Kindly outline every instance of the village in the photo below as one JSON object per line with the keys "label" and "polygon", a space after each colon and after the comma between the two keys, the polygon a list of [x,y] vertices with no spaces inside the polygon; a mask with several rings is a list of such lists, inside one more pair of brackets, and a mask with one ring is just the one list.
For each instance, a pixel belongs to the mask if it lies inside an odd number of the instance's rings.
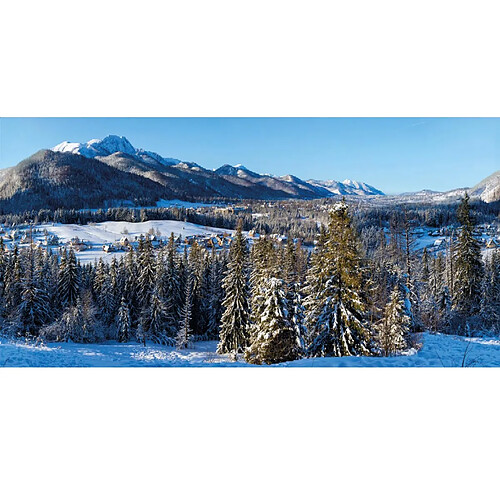
{"label": "village", "polygon": [[[458,241],[459,229],[458,225],[450,225],[438,229],[425,227],[414,227],[411,232],[415,242],[415,250],[422,250],[426,248],[428,252],[435,253],[440,253],[444,252]],[[493,223],[491,224],[481,224],[476,227],[473,233],[475,238],[479,243],[484,253],[500,247],[500,225]]]}
{"label": "village", "polygon": [[[234,230],[205,226],[187,222],[168,220],[159,220],[135,223],[125,222],[115,222],[91,223],[84,225],[55,223],[38,225],[26,224],[13,227],[0,226],[0,236],[6,249],[11,251],[15,246],[22,247],[30,246],[46,248],[56,252],[65,248],[74,250],[81,262],[92,262],[101,258],[108,260],[118,253],[138,248],[140,239],[147,237],[151,240],[153,247],[160,248],[166,245],[172,233],[179,251],[189,250],[194,243],[211,252],[213,248],[216,252],[227,250],[230,246],[233,238]],[[422,227],[410,222],[414,250],[422,252],[425,247],[429,253],[445,253],[449,247],[457,241],[459,227],[452,225],[440,228]],[[473,233],[485,253],[500,247],[500,225],[495,222],[490,224],[479,224]],[[288,235],[271,233],[267,236],[281,244],[286,244]],[[262,236],[253,229],[244,233],[251,244]],[[217,209],[233,211],[235,207],[225,207]],[[384,228],[385,233],[389,238],[389,228]],[[237,207],[241,210],[247,207]]]}
{"label": "village", "polygon": [[[65,248],[74,250],[79,260],[83,262],[92,262],[97,259],[110,260],[113,255],[126,252],[137,248],[141,238],[149,238],[154,248],[161,248],[167,244],[172,233],[179,252],[188,251],[194,243],[210,252],[213,248],[217,252],[229,249],[234,236],[234,230],[216,228],[178,221],[149,221],[141,223],[131,223],[111,222],[83,225],[54,223],[36,226],[28,225],[19,226],[12,228],[0,227],[0,236],[7,251],[11,251],[16,246],[20,248],[32,246],[34,248],[42,247],[57,252]],[[245,235],[251,244],[261,236],[253,230],[249,230]],[[269,236],[281,243],[286,243],[287,237],[283,235],[274,234]]]}

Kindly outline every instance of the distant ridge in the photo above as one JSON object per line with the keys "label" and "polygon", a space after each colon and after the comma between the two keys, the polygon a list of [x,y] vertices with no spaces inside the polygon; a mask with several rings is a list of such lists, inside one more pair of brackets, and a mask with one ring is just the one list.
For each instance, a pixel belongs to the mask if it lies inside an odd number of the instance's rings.
{"label": "distant ridge", "polygon": [[355,181],[305,181],[293,175],[276,176],[256,173],[241,165],[223,165],[214,171],[206,169],[196,163],[163,156],[157,153],[134,147],[125,136],[110,135],[102,139],[93,139],[85,143],[65,141],[48,150],[41,150],[15,166],[0,171],[0,209],[6,211],[19,211],[49,208],[83,208],[103,206],[119,202],[152,204],[161,198],[189,200],[222,198],[231,199],[309,199],[329,197],[338,195],[357,196],[383,196],[382,192],[364,183]]}

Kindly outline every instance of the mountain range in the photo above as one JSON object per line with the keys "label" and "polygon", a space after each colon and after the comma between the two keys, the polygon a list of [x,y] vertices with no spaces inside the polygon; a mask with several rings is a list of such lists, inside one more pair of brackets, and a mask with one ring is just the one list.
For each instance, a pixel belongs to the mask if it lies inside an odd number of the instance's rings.
{"label": "mountain range", "polygon": [[[124,137],[111,135],[101,139],[94,139],[85,143],[63,142],[49,150],[41,150],[11,168],[0,170],[0,211],[11,212],[49,208],[83,208],[109,206],[127,201],[139,205],[152,205],[161,198],[190,200],[211,199],[315,199],[341,195],[374,199],[388,199],[383,192],[367,184],[347,179],[341,182],[333,180],[303,180],[293,175],[277,176],[253,172],[242,165],[223,165],[215,170],[206,169],[195,163],[172,158],[166,158],[154,152],[136,148]],[[474,187],[469,193],[488,202],[500,199],[500,172],[497,172]],[[448,193],[425,192],[405,195],[405,199],[433,199],[458,197],[463,190]]]}
{"label": "mountain range", "polygon": [[97,139],[82,143],[64,141],[49,150],[41,150],[13,167],[0,171],[0,210],[12,212],[48,208],[82,208],[108,206],[128,201],[138,205],[152,205],[161,198],[192,200],[221,198],[230,199],[255,199],[320,198],[342,194],[359,196],[384,195],[381,191],[365,184],[352,181],[304,181],[291,175],[280,177],[253,172],[241,165],[224,165],[215,170],[208,170],[195,163],[172,158],[166,158],[154,152],[136,148],[124,137],[110,135],[101,140]]}

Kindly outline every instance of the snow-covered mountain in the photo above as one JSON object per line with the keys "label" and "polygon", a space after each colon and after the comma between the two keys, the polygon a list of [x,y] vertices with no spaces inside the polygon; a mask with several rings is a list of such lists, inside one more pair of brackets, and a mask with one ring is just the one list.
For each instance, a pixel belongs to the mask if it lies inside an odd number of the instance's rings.
{"label": "snow-covered mountain", "polygon": [[309,182],[292,175],[278,176],[256,173],[241,165],[224,165],[214,171],[206,169],[195,163],[164,157],[158,153],[134,147],[126,137],[110,135],[102,139],[94,139],[84,143],[64,141],[50,150],[41,150],[15,166],[0,172],[0,209],[8,211],[19,211],[46,208],[78,208],[107,205],[122,200],[150,205],[160,198],[190,200],[213,198],[238,199],[309,199],[329,197],[337,194],[355,196],[369,196],[382,193],[364,184],[351,181],[340,183],[333,181],[319,181]]}
{"label": "snow-covered mountain", "polygon": [[155,164],[160,164],[168,166],[181,163],[180,160],[172,158],[165,158],[154,152],[144,150],[133,147],[126,137],[113,135],[109,135],[103,139],[93,139],[85,143],[71,142],[65,141],[52,148],[52,151],[59,152],[64,152],[81,155],[89,158],[104,157],[116,153],[123,153],[137,158],[148,163]]}
{"label": "snow-covered mountain", "polygon": [[488,202],[500,201],[500,170],[494,173],[483,180],[471,189],[470,195],[473,197],[477,196],[483,201]]}
{"label": "snow-covered mountain", "polygon": [[[240,164],[234,165],[224,164],[211,174],[219,179],[225,186],[216,187],[216,183],[211,183],[210,187],[215,189],[216,193],[206,193],[206,195],[232,196],[249,197],[277,198],[298,197],[309,198],[328,197],[334,195],[367,196],[384,194],[382,192],[363,183],[349,180],[343,182],[331,181],[305,181],[293,175],[287,175],[280,177],[269,174],[260,174],[252,171]],[[203,174],[205,183],[210,173],[196,163],[184,162],[174,158],[165,158],[157,153],[136,148],[123,136],[110,135],[102,139],[94,139],[85,143],[71,142],[64,141],[51,149],[55,152],[75,154],[103,161],[107,164],[120,168],[125,168],[134,173],[152,178],[158,178],[158,171],[166,175],[165,167],[172,167],[177,171],[189,172],[193,176],[188,180],[192,184],[198,184],[196,173]],[[131,165],[132,158],[141,164]],[[153,171],[145,173],[148,168]]]}
{"label": "snow-covered mountain", "polygon": [[383,192],[365,183],[348,179],[341,182],[333,180],[326,180],[324,181],[311,179],[307,181],[310,185],[326,188],[330,193],[338,195],[355,196],[372,196],[377,195],[384,196]]}

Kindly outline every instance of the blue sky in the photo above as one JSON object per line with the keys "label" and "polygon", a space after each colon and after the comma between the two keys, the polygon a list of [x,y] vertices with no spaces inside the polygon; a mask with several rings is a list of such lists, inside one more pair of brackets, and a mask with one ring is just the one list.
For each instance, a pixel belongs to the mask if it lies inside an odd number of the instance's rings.
{"label": "blue sky", "polygon": [[134,146],[157,152],[163,156],[196,162],[206,168],[216,168],[225,163],[234,164],[240,163],[257,172],[277,175],[292,174],[305,179],[330,179],[341,180],[348,178],[366,182],[388,193],[394,193],[424,189],[444,190],[473,185],[500,168],[500,119],[458,118],[235,118],[0,118],[0,168],[12,166],[41,148],[50,148],[63,141],[82,142],[112,134],[126,136]]}

